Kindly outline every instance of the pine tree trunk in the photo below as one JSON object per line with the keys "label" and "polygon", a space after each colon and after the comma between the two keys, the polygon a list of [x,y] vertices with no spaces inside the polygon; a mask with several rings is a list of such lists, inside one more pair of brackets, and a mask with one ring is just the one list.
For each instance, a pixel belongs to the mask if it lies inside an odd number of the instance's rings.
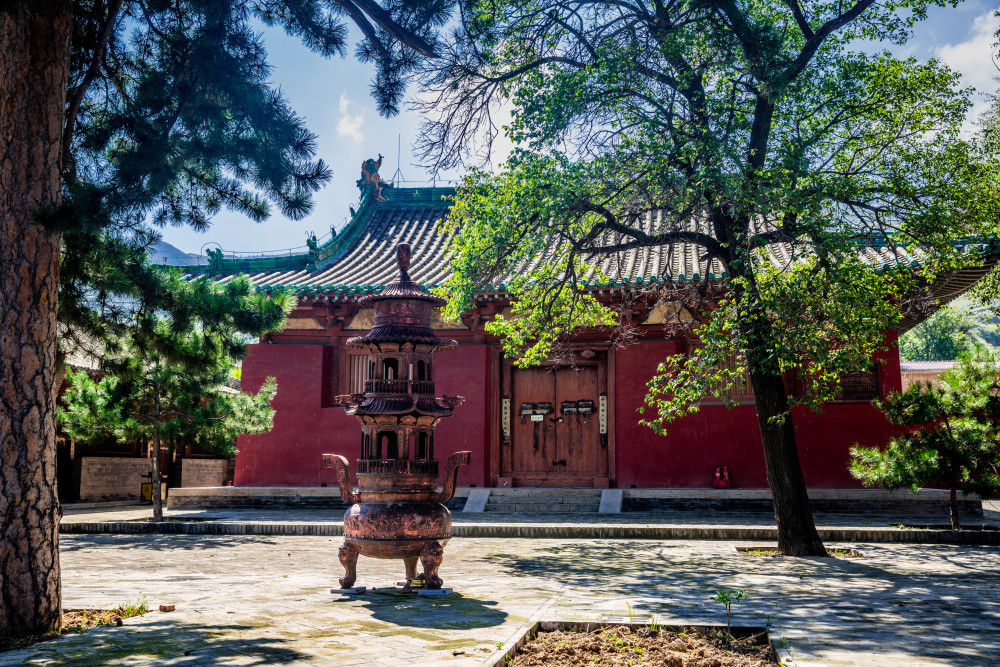
{"label": "pine tree trunk", "polygon": [[40,206],[58,203],[60,195],[61,147],[69,66],[72,13],[70,0],[5,1],[0,9],[0,283],[0,635],[42,633],[58,627],[62,618],[58,545],[59,508],[56,487],[55,410],[57,285],[58,281],[60,238],[32,225],[32,212]]}
{"label": "pine tree trunk", "polygon": [[952,527],[953,530],[961,530],[959,515],[959,511],[957,497],[957,491],[955,487],[950,488],[949,504],[950,516]]}
{"label": "pine tree trunk", "polygon": [[161,491],[160,452],[161,450],[159,438],[155,430],[153,435],[152,484],[153,517],[156,522],[163,522],[163,511]]}

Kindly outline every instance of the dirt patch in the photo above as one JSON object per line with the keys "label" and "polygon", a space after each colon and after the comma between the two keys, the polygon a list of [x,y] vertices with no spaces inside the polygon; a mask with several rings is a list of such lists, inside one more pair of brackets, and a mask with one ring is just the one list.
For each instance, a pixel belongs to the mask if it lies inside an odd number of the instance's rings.
{"label": "dirt patch", "polygon": [[64,609],[62,615],[62,624],[59,629],[45,634],[13,637],[0,636],[0,652],[22,649],[35,644],[56,639],[68,634],[78,634],[95,627],[103,627],[113,625],[121,625],[125,618],[142,615],[148,611],[148,605],[144,600],[136,603],[126,603],[112,610],[92,609]]}
{"label": "dirt patch", "polygon": [[[735,547],[738,555],[748,557],[785,557],[778,553],[776,547]],[[854,549],[846,548],[828,548],[827,552],[831,557],[853,559],[866,557],[864,553]]]}
{"label": "dirt patch", "polygon": [[537,637],[524,645],[509,663],[509,667],[625,667],[641,665],[679,667],[754,667],[780,665],[765,632],[741,638],[733,638],[720,631],[712,635],[695,630],[677,632],[654,629],[648,626],[637,627],[615,626],[588,632],[556,631],[539,633]]}

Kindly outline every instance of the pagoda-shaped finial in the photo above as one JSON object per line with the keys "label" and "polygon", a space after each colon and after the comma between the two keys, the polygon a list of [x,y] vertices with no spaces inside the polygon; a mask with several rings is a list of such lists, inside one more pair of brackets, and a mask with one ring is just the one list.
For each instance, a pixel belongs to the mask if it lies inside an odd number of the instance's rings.
{"label": "pagoda-shaped finial", "polygon": [[397,264],[400,274],[399,279],[408,281],[409,277],[407,272],[410,265],[411,251],[410,245],[406,243],[399,243],[396,248]]}

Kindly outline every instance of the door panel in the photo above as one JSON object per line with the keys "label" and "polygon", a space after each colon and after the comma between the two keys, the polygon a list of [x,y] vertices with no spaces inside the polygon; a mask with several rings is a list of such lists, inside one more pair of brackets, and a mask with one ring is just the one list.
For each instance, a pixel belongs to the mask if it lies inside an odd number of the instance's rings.
{"label": "door panel", "polygon": [[[568,472],[606,473],[606,457],[602,457],[596,408],[598,400],[596,366],[588,366],[575,369],[568,368],[556,370],[556,404],[559,408],[559,419],[556,423],[557,457],[553,462],[555,468]],[[566,403],[578,403],[581,401],[591,401],[594,405],[592,414],[562,414],[562,406]],[[565,461],[564,465],[558,465],[559,461]]]}
{"label": "door panel", "polygon": [[[517,369],[514,374],[514,394],[512,422],[512,471],[525,472],[547,472],[549,468],[548,461],[555,452],[555,423],[551,420],[552,414],[535,415],[535,406],[540,403],[550,403],[554,400],[556,376],[545,368]],[[526,403],[533,407],[527,409],[531,414],[522,415],[522,408]]]}

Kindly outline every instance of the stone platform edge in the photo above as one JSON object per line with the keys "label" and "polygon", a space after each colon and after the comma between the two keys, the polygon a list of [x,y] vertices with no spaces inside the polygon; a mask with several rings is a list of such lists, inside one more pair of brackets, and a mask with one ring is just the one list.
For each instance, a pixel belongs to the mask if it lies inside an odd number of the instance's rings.
{"label": "stone platform edge", "polygon": [[[190,498],[260,498],[264,497],[285,498],[327,498],[340,499],[339,487],[259,487],[223,486],[219,487],[179,487],[169,489],[170,500],[179,501]],[[771,499],[770,489],[662,488],[620,489],[625,499],[660,499],[664,498],[729,500],[738,499],[754,500]],[[904,498],[918,502],[939,502],[948,500],[949,491],[939,489],[924,489],[917,493],[906,490],[888,491],[881,489],[809,489],[810,500],[892,500]],[[467,498],[473,489],[488,489],[491,495],[517,495],[553,496],[580,493],[600,493],[601,489],[565,487],[531,488],[524,487],[512,488],[456,487],[455,497]],[[973,496],[959,497],[965,501],[972,500]]]}
{"label": "stone platform edge", "polygon": [[[218,508],[247,509],[330,507],[346,508],[337,487],[227,487],[194,487],[169,489],[167,507],[171,509]],[[771,493],[769,489],[621,489],[622,497],[621,511],[720,510],[769,511],[771,507]],[[809,494],[814,511],[861,513],[865,514],[889,511],[909,513],[936,512],[948,506],[948,491],[929,488],[916,493],[907,490],[889,491],[878,489],[810,489]],[[581,494],[600,494],[601,490],[572,488],[508,488],[458,487],[454,496],[446,505],[453,511],[461,511],[473,490],[497,497],[518,497],[542,500],[547,497],[568,497]],[[982,502],[973,496],[964,496],[960,501],[962,515],[974,518],[982,517]]]}
{"label": "stone platform edge", "polygon": [[[777,541],[777,532],[775,527],[723,526],[709,525],[667,526],[618,525],[514,524],[453,524],[452,533],[455,538],[611,539],[660,539],[746,541]],[[60,526],[60,534],[171,534],[216,535],[305,536],[339,536],[344,533],[341,523],[190,522],[80,522],[64,521]],[[992,545],[1000,544],[1000,531],[966,531],[857,527],[820,527],[818,532],[825,542],[960,544]]]}

